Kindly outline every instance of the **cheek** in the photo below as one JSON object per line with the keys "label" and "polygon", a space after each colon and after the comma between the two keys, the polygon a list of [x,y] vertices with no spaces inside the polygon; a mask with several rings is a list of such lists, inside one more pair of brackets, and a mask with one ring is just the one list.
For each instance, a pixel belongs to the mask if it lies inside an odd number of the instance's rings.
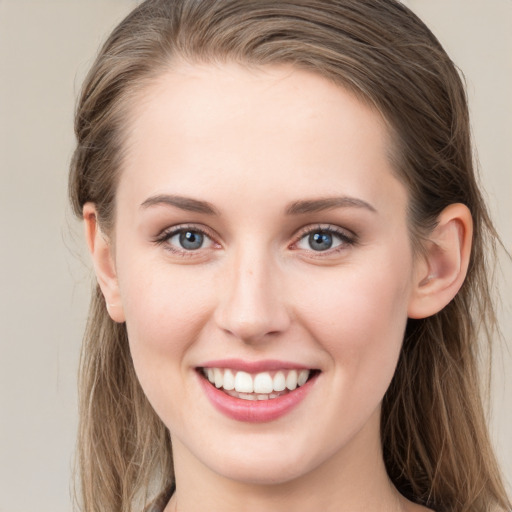
{"label": "cheek", "polygon": [[186,359],[188,349],[198,337],[209,315],[211,308],[211,295],[200,276],[191,277],[188,270],[173,273],[170,266],[159,262],[142,262],[135,259],[124,262],[119,271],[119,280],[131,352],[137,374],[144,388],[147,383],[166,378],[165,388],[169,385],[169,379],[177,379],[187,370]]}
{"label": "cheek", "polygon": [[[395,369],[402,343],[407,319],[407,308],[410,291],[409,276],[403,270],[409,268],[407,260],[393,262],[390,258],[389,264],[381,263],[353,268],[340,269],[336,277],[331,276],[324,282],[320,279],[313,280],[316,289],[322,289],[323,293],[303,294],[297,297],[297,303],[301,309],[305,327],[329,355],[339,378],[343,380],[343,385],[354,388],[359,385],[377,388],[387,387]],[[299,288],[305,290],[305,284]]]}
{"label": "cheek", "polygon": [[131,354],[136,374],[144,393],[154,409],[167,425],[172,425],[175,432],[185,434],[181,426],[186,425],[194,414],[195,399],[186,383],[190,381],[190,348],[197,341],[209,315],[211,307],[201,279],[189,279],[182,273],[171,273],[168,268],[146,265],[154,270],[126,275],[126,280],[120,279],[126,316],[126,322]]}
{"label": "cheek", "polygon": [[121,295],[127,320],[127,325],[137,336],[139,342],[139,335],[143,335],[143,341],[150,344],[160,342],[162,336],[167,337],[170,346],[175,338],[185,331],[192,329],[201,317],[201,313],[208,301],[208,295],[207,290],[203,283],[208,282],[206,278],[202,279],[199,272],[191,266],[177,269],[165,262],[161,256],[152,258],[144,257],[139,258],[135,254],[118,264],[118,273]]}

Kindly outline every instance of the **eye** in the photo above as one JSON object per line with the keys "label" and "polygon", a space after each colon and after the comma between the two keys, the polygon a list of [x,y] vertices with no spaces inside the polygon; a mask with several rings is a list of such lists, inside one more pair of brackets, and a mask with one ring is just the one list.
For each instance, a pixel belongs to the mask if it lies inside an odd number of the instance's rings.
{"label": "eye", "polygon": [[354,244],[354,239],[338,229],[332,228],[324,228],[318,227],[314,229],[307,231],[299,240],[296,244],[296,248],[316,252],[325,252],[334,249],[341,249],[346,246]]}
{"label": "eye", "polygon": [[178,253],[188,253],[212,247],[214,243],[211,237],[207,235],[204,231],[195,227],[174,227],[162,233],[162,235],[156,239],[156,242],[160,244],[164,244],[170,251]]}
{"label": "eye", "polygon": [[186,250],[196,250],[202,248],[206,238],[204,234],[200,232],[191,230],[184,230],[177,233],[168,239],[168,243],[181,246],[179,247]]}

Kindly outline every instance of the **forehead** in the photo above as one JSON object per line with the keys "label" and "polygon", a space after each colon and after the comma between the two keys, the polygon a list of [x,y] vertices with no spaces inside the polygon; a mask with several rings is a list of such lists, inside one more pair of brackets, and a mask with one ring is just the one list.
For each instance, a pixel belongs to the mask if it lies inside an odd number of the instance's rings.
{"label": "forehead", "polygon": [[285,200],[288,192],[299,195],[331,195],[337,186],[343,194],[373,196],[371,200],[378,202],[381,189],[393,174],[390,157],[391,138],[382,117],[373,109],[339,86],[316,74],[285,65],[253,68],[227,63],[216,65],[195,65],[182,63],[164,74],[133,101],[127,127],[126,156],[120,188],[133,181],[139,195],[166,192],[169,187],[188,194],[192,184],[196,195],[209,194],[223,183],[252,191],[266,190],[268,197],[276,195]]}

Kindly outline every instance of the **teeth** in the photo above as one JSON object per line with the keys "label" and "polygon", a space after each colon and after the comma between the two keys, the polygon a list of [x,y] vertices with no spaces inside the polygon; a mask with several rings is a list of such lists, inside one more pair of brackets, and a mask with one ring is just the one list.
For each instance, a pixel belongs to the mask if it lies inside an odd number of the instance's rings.
{"label": "teeth", "polygon": [[286,388],[290,390],[294,390],[297,386],[297,370],[293,370],[288,373],[288,374],[286,378]]}
{"label": "teeth", "polygon": [[269,373],[261,373],[257,374],[254,378],[254,392],[261,394],[270,394],[273,390],[273,380]]}
{"label": "teeth", "polygon": [[306,382],[309,376],[309,370],[302,370],[298,373],[297,384],[299,386],[303,386]]}
{"label": "teeth", "polygon": [[223,373],[221,369],[215,368],[214,371],[214,383],[217,388],[223,387]]}
{"label": "teeth", "polygon": [[231,390],[235,389],[235,376],[234,376],[232,371],[228,369],[224,371],[224,375],[223,386],[224,390]]}
{"label": "teeth", "polygon": [[284,391],[286,388],[286,379],[285,375],[282,371],[278,371],[275,375],[273,381],[273,387],[274,391]]}
{"label": "teeth", "polygon": [[239,393],[239,395],[238,397],[245,400],[249,400],[254,401],[258,400],[257,396],[253,394],[249,393]]}
{"label": "teeth", "polygon": [[252,393],[254,390],[253,380],[250,374],[242,371],[238,371],[236,375],[235,380],[235,390],[240,393]]}
{"label": "teeth", "polygon": [[202,371],[209,381],[218,388],[228,391],[230,395],[249,400],[266,400],[276,398],[282,395],[284,391],[292,391],[306,383],[310,374],[310,370],[281,370],[276,372],[273,376],[268,372],[263,372],[253,375],[243,371],[235,372],[229,369],[215,368],[207,368]]}

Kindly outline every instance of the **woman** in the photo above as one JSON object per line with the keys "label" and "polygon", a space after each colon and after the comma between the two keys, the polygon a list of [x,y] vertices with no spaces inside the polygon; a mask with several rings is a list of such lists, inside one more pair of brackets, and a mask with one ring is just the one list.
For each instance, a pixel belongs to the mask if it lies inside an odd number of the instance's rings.
{"label": "woman", "polygon": [[81,375],[81,417],[79,455],[84,511],[140,510],[160,493],[150,510],[301,510],[477,511],[506,510],[510,507],[489,442],[481,404],[476,362],[478,327],[491,334],[494,319],[484,261],[484,248],[493,246],[495,235],[474,177],[465,93],[456,69],[433,35],[408,9],[394,1],[146,0],[111,34],[86,80],[76,115],[77,147],[71,168],[70,193],[76,215],[83,217],[98,282],[85,339]]}

